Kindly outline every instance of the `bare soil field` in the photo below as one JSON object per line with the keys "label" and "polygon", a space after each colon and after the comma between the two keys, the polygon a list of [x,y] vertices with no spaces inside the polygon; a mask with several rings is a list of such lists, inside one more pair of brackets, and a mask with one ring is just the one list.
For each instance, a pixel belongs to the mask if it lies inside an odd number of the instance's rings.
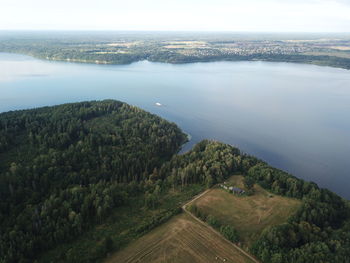
{"label": "bare soil field", "polygon": [[158,227],[120,251],[107,258],[106,263],[134,263],[138,262],[147,263],[198,263],[221,262],[244,263],[253,262],[233,246],[218,236],[212,233],[213,232],[204,225],[197,222],[189,214],[183,213],[176,216],[166,223]]}

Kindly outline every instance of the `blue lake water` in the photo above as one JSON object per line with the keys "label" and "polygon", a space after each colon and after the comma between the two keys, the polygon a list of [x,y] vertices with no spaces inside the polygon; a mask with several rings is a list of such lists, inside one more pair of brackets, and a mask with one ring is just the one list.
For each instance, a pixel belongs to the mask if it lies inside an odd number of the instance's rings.
{"label": "blue lake water", "polygon": [[[127,65],[93,65],[43,61],[23,55],[0,53],[0,112],[87,100],[114,99],[123,101],[140,107],[176,123],[186,132],[192,135],[192,141],[185,146],[187,150],[195,143],[205,138],[216,139],[235,146],[297,176],[317,183],[334,191],[344,197],[350,200],[350,71],[341,69],[300,64],[259,62],[218,62],[175,65],[143,61]],[[158,101],[163,106],[155,106]]]}

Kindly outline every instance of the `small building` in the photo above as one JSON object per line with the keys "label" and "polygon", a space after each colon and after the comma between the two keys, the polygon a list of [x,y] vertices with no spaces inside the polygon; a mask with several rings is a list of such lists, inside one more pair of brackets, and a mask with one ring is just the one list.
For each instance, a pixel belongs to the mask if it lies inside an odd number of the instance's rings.
{"label": "small building", "polygon": [[243,194],[246,192],[244,190],[236,187],[232,187],[232,192],[235,194]]}

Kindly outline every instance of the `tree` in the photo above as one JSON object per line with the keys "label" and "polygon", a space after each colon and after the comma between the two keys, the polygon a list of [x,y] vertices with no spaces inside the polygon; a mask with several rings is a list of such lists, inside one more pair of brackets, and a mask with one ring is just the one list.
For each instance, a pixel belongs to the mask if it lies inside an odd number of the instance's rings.
{"label": "tree", "polygon": [[108,252],[112,251],[113,247],[113,241],[111,237],[109,236],[105,238],[103,242],[105,248],[107,252]]}
{"label": "tree", "polygon": [[232,242],[236,243],[237,242],[239,241],[239,236],[237,230],[232,227],[233,226],[228,225],[224,225],[220,227],[220,231],[225,237],[226,238]]}
{"label": "tree", "polygon": [[206,176],[206,181],[205,179],[206,183],[206,187],[209,188],[213,185],[213,179],[211,175],[209,174],[207,175]]}
{"label": "tree", "polygon": [[209,214],[206,218],[206,222],[210,225],[215,228],[220,228],[221,224],[220,223],[214,216],[210,215]]}
{"label": "tree", "polygon": [[253,178],[249,176],[245,176],[244,179],[244,186],[249,190],[251,190],[253,188],[254,184],[254,180]]}

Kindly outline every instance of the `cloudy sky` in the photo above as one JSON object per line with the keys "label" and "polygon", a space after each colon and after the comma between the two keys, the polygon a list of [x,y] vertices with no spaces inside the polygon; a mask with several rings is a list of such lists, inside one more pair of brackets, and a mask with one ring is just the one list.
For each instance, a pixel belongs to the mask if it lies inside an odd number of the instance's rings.
{"label": "cloudy sky", "polygon": [[36,29],[75,30],[138,30],[207,31],[243,31],[266,32],[350,32],[350,0],[172,0],[55,0],[0,0],[0,29]]}

